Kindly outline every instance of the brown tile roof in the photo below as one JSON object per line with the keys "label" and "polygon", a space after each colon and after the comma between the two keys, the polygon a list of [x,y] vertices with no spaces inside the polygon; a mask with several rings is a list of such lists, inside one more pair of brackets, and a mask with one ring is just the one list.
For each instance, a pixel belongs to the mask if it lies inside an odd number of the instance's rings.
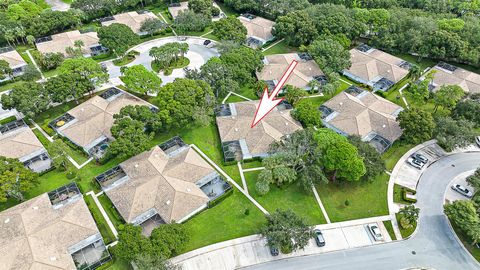
{"label": "brown tile roof", "polygon": [[400,67],[400,65],[404,60],[377,49],[373,49],[367,53],[362,52],[355,48],[350,50],[351,60],[352,66],[346,71],[368,82],[383,77],[388,79],[396,83],[408,75],[408,70]]}
{"label": "brown tile roof", "polygon": [[142,24],[146,19],[150,18],[159,19],[151,12],[139,13],[135,11],[130,12],[113,15],[114,20],[107,21],[101,22],[102,26],[108,26],[112,24],[117,23],[126,25],[131,28],[134,33],[139,33]]}
{"label": "brown tile roof", "polygon": [[480,93],[480,75],[466,70],[458,67],[452,72],[441,68],[436,65],[432,70],[436,71],[434,75],[433,84],[436,87],[432,90],[434,91],[438,90],[442,85],[459,85],[465,92],[474,93]]}
{"label": "brown tile roof", "polygon": [[358,135],[363,138],[373,132],[392,142],[396,140],[401,136],[402,131],[396,119],[396,115],[403,109],[401,107],[393,103],[370,92],[366,91],[356,97],[344,91],[323,104],[335,112],[331,113],[332,118],[326,117],[328,124],[350,135]]}
{"label": "brown tile roof", "polygon": [[76,269],[74,262],[68,251],[69,247],[89,237],[99,233],[95,223],[85,203],[83,198],[57,209],[53,209],[47,193],[41,195],[0,213],[0,258],[1,264],[0,269],[14,269],[18,270],[37,269]]}
{"label": "brown tile roof", "polygon": [[56,34],[51,36],[52,40],[35,44],[37,48],[41,53],[61,53],[66,54],[65,50],[69,47],[74,48],[74,42],[78,40],[83,41],[84,45],[82,48],[82,52],[85,54],[90,54],[91,52],[90,47],[94,46],[99,44],[99,39],[96,32],[91,32],[81,33],[77,30]]}
{"label": "brown tile roof", "polygon": [[243,102],[233,103],[237,114],[233,116],[227,116],[217,117],[216,120],[220,136],[221,142],[234,141],[244,139],[251,155],[258,155],[268,153],[268,148],[271,143],[279,140],[282,136],[290,134],[302,128],[300,124],[291,117],[290,110],[282,110],[274,109],[260,122],[252,129],[251,124],[259,101],[247,101]]}
{"label": "brown tile roof", "polygon": [[207,196],[195,183],[206,176],[216,171],[192,149],[189,147],[174,156],[169,156],[162,151],[157,145],[151,150],[140,154],[120,164],[120,166],[127,175],[129,179],[120,185],[105,191],[110,199],[124,219],[128,222],[132,222],[135,218],[151,209],[155,209],[160,216],[167,222],[179,221],[193,212],[206,204],[210,200]]}
{"label": "brown tile roof", "polygon": [[4,60],[9,63],[10,68],[15,68],[23,66],[28,64],[25,61],[16,50],[12,50],[12,51],[5,52],[0,54],[0,60]]}
{"label": "brown tile roof", "polygon": [[113,115],[119,113],[122,108],[131,105],[145,105],[149,106],[150,104],[132,95],[123,92],[120,96],[111,101],[109,101],[99,96],[95,96],[67,112],[75,118],[74,123],[59,129],[60,133],[64,136],[68,137],[74,143],[82,147],[86,147],[100,137],[105,136],[112,140],[112,136],[110,130],[114,123]]}
{"label": "brown tile roof", "polygon": [[265,64],[261,71],[256,72],[257,79],[266,81],[271,80],[279,80],[283,75],[292,61],[294,60],[298,61],[298,63],[294,70],[292,74],[287,81],[286,84],[298,87],[303,88],[307,87],[310,82],[315,78],[312,77],[323,75],[323,73],[318,66],[314,60],[310,60],[306,61],[300,58],[297,53],[290,53],[286,54],[279,54],[266,56],[264,60]]}
{"label": "brown tile roof", "polygon": [[273,28],[275,24],[274,22],[264,18],[258,16],[253,19],[249,19],[243,16],[239,16],[238,18],[245,27],[247,30],[247,37],[256,37],[264,40],[267,41],[271,40],[274,37],[272,33]]}
{"label": "brown tile roof", "polygon": [[188,2],[179,2],[180,6],[174,6],[168,7],[168,10],[171,15],[174,19],[177,17],[181,10],[182,11],[188,10]]}
{"label": "brown tile roof", "polygon": [[44,147],[32,131],[28,126],[25,126],[8,132],[4,134],[0,134],[0,156],[4,156],[10,158],[14,158],[19,159],[28,155],[32,154],[37,151],[44,149]]}

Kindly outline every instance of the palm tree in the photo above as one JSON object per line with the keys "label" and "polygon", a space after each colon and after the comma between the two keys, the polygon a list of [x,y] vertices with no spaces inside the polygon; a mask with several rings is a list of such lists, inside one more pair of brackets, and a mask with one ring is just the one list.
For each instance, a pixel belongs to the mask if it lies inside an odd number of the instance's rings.
{"label": "palm tree", "polygon": [[410,68],[409,73],[410,79],[411,77],[413,81],[416,81],[421,76],[422,72],[421,68],[417,65],[413,64]]}
{"label": "palm tree", "polygon": [[[415,223],[416,223],[417,220],[419,215],[420,209],[415,207],[416,206],[412,204],[404,207],[400,209],[399,214],[403,215],[402,216],[401,221],[402,227],[404,227],[404,225],[410,225],[410,226]],[[403,219],[403,223],[402,221]]]}

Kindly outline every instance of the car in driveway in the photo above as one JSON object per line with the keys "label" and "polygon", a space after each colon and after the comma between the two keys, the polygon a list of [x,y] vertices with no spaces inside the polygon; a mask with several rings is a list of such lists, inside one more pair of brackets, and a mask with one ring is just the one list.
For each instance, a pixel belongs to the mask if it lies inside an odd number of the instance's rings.
{"label": "car in driveway", "polygon": [[413,158],[414,157],[410,157],[407,159],[407,163],[411,166],[417,169],[421,170],[425,164],[426,163],[423,163],[418,160]]}
{"label": "car in driveway", "polygon": [[468,198],[472,198],[473,196],[473,192],[465,187],[461,185],[457,184],[456,185],[452,185],[451,188],[455,191]]}
{"label": "car in driveway", "polygon": [[367,225],[368,230],[375,240],[376,241],[382,241],[383,239],[383,237],[377,223],[372,223]]}
{"label": "car in driveway", "polygon": [[321,231],[322,230],[316,229],[314,231],[315,237],[314,237],[316,244],[318,247],[322,247],[325,246],[325,240]]}
{"label": "car in driveway", "polygon": [[428,162],[428,158],[427,157],[423,155],[418,153],[414,153],[411,157],[416,160],[420,162],[421,163],[427,164],[426,163]]}
{"label": "car in driveway", "polygon": [[[273,245],[269,245],[269,250],[271,255],[274,256],[278,256],[280,252],[279,253],[279,248],[277,246]],[[267,243],[270,242],[267,238]]]}

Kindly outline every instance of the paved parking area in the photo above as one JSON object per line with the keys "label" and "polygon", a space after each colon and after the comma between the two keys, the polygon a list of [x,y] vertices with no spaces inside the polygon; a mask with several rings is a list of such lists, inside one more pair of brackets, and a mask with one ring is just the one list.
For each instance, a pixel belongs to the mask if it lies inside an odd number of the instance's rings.
{"label": "paved parking area", "polygon": [[395,179],[395,183],[412,189],[416,189],[417,183],[420,176],[431,163],[446,155],[445,151],[440,147],[436,144],[431,144],[419,150],[415,153],[419,153],[425,156],[429,159],[428,163],[420,170],[415,168],[411,166],[405,161],[400,167],[398,171],[397,176]]}
{"label": "paved parking area", "polygon": [[[298,251],[291,254],[280,254],[277,256],[271,256],[269,249],[266,245],[266,240],[257,235],[249,236],[219,243],[186,253],[172,259],[173,263],[181,265],[183,270],[189,270],[204,269],[207,264],[210,269],[233,269],[284,258],[309,255],[379,244],[392,241],[386,229],[383,224],[382,220],[388,220],[390,216],[383,216],[374,218],[319,225],[315,227],[321,229],[326,243],[325,247],[317,247],[314,239],[311,239],[308,246],[303,250]],[[384,238],[384,241],[375,241],[369,232],[366,226],[371,223],[376,223],[380,229]]]}
{"label": "paved parking area", "polygon": [[[471,190],[473,190],[473,188],[466,182],[466,178],[475,172],[474,171],[473,169],[472,171],[468,171],[461,174],[453,179],[449,185],[450,187],[454,185],[459,184]],[[470,199],[466,197],[457,192],[450,188],[447,188],[447,189],[445,193],[445,200],[451,202],[458,200],[468,200]]]}

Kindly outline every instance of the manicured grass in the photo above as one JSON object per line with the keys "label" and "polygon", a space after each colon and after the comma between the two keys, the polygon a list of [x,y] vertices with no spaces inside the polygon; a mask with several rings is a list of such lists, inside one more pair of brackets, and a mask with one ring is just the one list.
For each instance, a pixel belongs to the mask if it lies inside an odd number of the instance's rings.
{"label": "manicured grass", "polygon": [[468,236],[464,233],[450,220],[450,222],[456,234],[461,241],[464,246],[477,261],[480,262],[480,248],[474,247],[476,246],[471,245],[472,241]]}
{"label": "manicured grass", "polygon": [[207,27],[202,31],[193,31],[181,32],[175,29],[178,35],[183,36],[201,36],[208,33],[212,31],[212,29],[211,27]]}
{"label": "manicured grass", "polygon": [[57,68],[55,69],[46,71],[42,71],[43,75],[47,78],[59,75],[60,73],[59,69]]}
{"label": "manicured grass", "polygon": [[294,52],[296,51],[296,48],[289,46],[286,43],[286,41],[281,41],[272,47],[267,50],[264,51],[263,54],[266,55],[280,54]]}
{"label": "manicured grass", "polygon": [[[257,233],[264,223],[265,219],[262,212],[257,208],[242,194],[238,191],[234,189],[234,193],[217,205],[200,213],[185,223],[185,228],[190,234],[190,239],[182,253],[204,246],[215,243],[249,235]],[[249,215],[245,215],[245,209],[249,209]]]}
{"label": "manicured grass", "polygon": [[246,162],[242,163],[242,168],[244,169],[255,168],[262,167],[263,166],[261,161],[248,161],[250,162]]}
{"label": "manicured grass", "polygon": [[182,68],[188,66],[190,62],[190,60],[186,57],[181,57],[177,60],[174,60],[174,61],[170,63],[170,65],[165,67],[161,65],[157,62],[152,60],[151,64],[152,70],[158,73],[162,70],[164,71],[164,75],[170,75],[174,69]]}
{"label": "manicured grass", "polygon": [[[55,133],[48,125],[51,121],[67,112],[68,111],[78,105],[75,101],[71,101],[48,109],[48,110],[38,114],[33,120],[39,125],[40,125],[45,132],[51,136],[55,135]],[[83,99],[82,99],[78,102],[80,103],[91,97],[88,96]]]}
{"label": "manicured grass", "polygon": [[407,54],[398,53],[392,52],[389,53],[403,59],[404,60],[417,65],[423,70],[429,67],[432,67],[434,66],[439,62],[434,60],[426,58],[420,58],[420,57]]}
{"label": "manicured grass", "polygon": [[30,46],[24,45],[19,45],[15,48],[18,53],[19,53],[23,60],[29,64],[33,63],[32,62],[31,59],[26,52],[29,49],[33,49],[35,48]]}
{"label": "manicured grass", "polygon": [[382,158],[385,162],[385,163],[387,170],[391,171],[395,166],[399,159],[409,150],[414,147],[414,145],[405,143],[401,141],[396,141],[387,151],[382,154]]}
{"label": "manicured grass", "polygon": [[2,92],[13,89],[15,86],[19,85],[24,82],[23,81],[18,80],[16,81],[11,82],[7,83],[6,83],[0,86],[0,92]]}
{"label": "manicured grass", "polygon": [[232,8],[224,4],[223,2],[215,1],[215,2],[220,8],[227,16],[234,16],[236,17],[240,15],[239,13]]}
{"label": "manicured grass", "polygon": [[[389,176],[385,173],[370,181],[349,182],[343,181],[334,183],[316,185],[317,190],[331,221],[334,222],[350,220],[384,215],[388,214],[387,199],[387,191]],[[346,200],[350,203],[346,205]]]}
{"label": "manicured grass", "polygon": [[63,2],[67,4],[72,4],[73,2],[73,0],[60,0]]}
{"label": "manicured grass", "polygon": [[259,99],[256,93],[256,92],[255,88],[251,85],[245,85],[241,87],[239,92],[238,93],[238,94],[251,99],[254,100],[255,100]]}
{"label": "manicured grass", "polygon": [[383,221],[383,223],[390,236],[391,239],[393,240],[397,240],[394,232],[392,222],[390,221]]}
{"label": "manicured grass", "polygon": [[97,197],[100,203],[104,209],[114,226],[118,229],[121,224],[125,224],[122,218],[118,212],[114,207],[107,195],[103,194]]}
{"label": "manicured grass", "polygon": [[399,224],[399,229],[403,239],[408,238],[415,230],[417,225],[415,222],[412,227],[407,229],[403,228],[400,224],[401,214],[397,213],[396,214],[397,223]]}
{"label": "manicured grass", "polygon": [[101,234],[103,238],[105,243],[108,244],[114,242],[116,239],[112,232],[108,226],[106,221],[102,215],[93,198],[89,195],[85,195],[84,198],[87,205],[90,211]]}
{"label": "manicured grass", "polygon": [[[300,102],[305,101],[303,100],[308,100],[313,103],[316,107],[321,107],[319,106],[330,99],[334,96],[343,91],[349,87],[351,86],[346,83],[342,82],[341,83],[340,85],[333,95],[326,95],[317,97],[313,97],[305,98],[301,101]],[[319,93],[314,93],[311,95],[315,95]]]}
{"label": "manicured grass", "polygon": [[233,95],[230,95],[228,99],[224,102],[227,103],[233,103],[246,101],[248,101],[238,96],[231,94]]}
{"label": "manicured grass", "polygon": [[[88,157],[86,153],[79,149],[70,147],[70,146],[69,143],[66,144],[69,145],[69,146],[67,149],[67,154],[76,161],[78,165],[80,165],[87,161],[89,157]],[[60,140],[62,139],[58,139],[56,140]]]}
{"label": "manicured grass", "polygon": [[284,209],[282,210],[290,209],[298,215],[306,220],[309,225],[314,225],[327,223],[314,196],[313,192],[304,190],[298,183],[293,183],[287,186],[278,187],[274,185],[270,185],[270,190],[267,194],[263,195],[258,194],[255,188],[255,185],[257,178],[261,171],[244,172],[247,183],[249,194],[257,200],[267,211],[271,213],[278,209]]}
{"label": "manicured grass", "polygon": [[112,61],[114,65],[118,66],[122,66],[126,65],[130,63],[136,59],[135,55],[129,54],[128,54],[123,57],[119,59]]}
{"label": "manicured grass", "polygon": [[204,38],[213,40],[218,41],[220,41],[220,39],[214,35],[212,34],[214,33],[210,33],[202,37]]}
{"label": "manicured grass", "polygon": [[[159,12],[165,19],[167,23],[168,24],[172,24],[173,22],[173,20],[169,12],[164,10],[165,11]],[[159,15],[160,19],[162,18]]]}
{"label": "manicured grass", "polygon": [[394,190],[393,201],[396,203],[404,204],[408,205],[412,203],[404,200],[402,195],[403,187],[400,185],[395,184],[394,186]]}

